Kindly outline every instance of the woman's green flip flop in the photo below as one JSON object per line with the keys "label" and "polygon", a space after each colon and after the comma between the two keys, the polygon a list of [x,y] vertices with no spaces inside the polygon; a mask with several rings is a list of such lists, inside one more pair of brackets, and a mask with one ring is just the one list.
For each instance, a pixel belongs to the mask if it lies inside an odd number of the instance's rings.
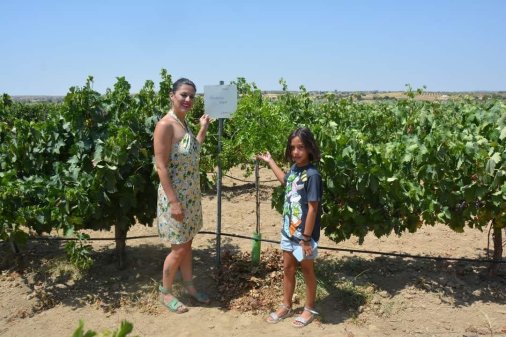
{"label": "woman's green flip flop", "polygon": [[[161,285],[159,286],[160,296],[160,302],[167,308],[172,312],[178,313],[179,314],[184,313],[188,311],[188,308],[182,303],[173,295],[171,293],[169,289],[165,288]],[[165,295],[169,295],[172,296],[172,299],[168,301],[165,301]]]}
{"label": "woman's green flip flop", "polygon": [[193,280],[189,280],[187,281],[183,281],[183,283],[186,289],[186,292],[191,296],[201,303],[208,304],[210,303],[210,299],[208,295],[206,293],[198,291],[194,294],[190,293],[189,289],[187,288],[194,287]]}

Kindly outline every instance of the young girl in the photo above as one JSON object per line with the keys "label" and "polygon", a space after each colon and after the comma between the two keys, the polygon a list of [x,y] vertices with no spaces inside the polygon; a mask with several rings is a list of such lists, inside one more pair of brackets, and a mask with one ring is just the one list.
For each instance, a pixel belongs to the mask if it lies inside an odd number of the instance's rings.
{"label": "young girl", "polygon": [[281,248],[283,252],[283,266],[284,270],[283,289],[283,302],[277,311],[271,313],[267,319],[267,323],[277,323],[292,315],[292,298],[295,287],[295,277],[297,265],[297,261],[294,255],[294,250],[302,250],[303,259],[300,263],[306,286],[305,306],[303,312],[291,323],[296,327],[303,327],[310,323],[318,313],[314,310],[316,293],[316,277],[314,271],[314,260],[317,255],[317,249],[315,243],[319,240],[320,232],[321,203],[322,195],[322,181],[319,173],[312,162],[318,162],[320,158],[320,153],[312,133],[308,128],[298,128],[289,136],[285,152],[285,156],[288,161],[293,162],[289,172],[285,174],[274,161],[269,152],[256,156],[266,162],[280,182],[286,184],[281,237]]}

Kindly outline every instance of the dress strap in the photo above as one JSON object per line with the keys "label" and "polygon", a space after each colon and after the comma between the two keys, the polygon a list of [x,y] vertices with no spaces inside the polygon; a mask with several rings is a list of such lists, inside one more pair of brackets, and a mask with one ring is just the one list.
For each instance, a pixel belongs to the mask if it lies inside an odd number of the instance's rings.
{"label": "dress strap", "polygon": [[187,124],[185,120],[184,124],[178,117],[171,109],[168,114],[172,117],[177,121],[179,125],[181,125],[186,132],[189,132],[189,129]]}

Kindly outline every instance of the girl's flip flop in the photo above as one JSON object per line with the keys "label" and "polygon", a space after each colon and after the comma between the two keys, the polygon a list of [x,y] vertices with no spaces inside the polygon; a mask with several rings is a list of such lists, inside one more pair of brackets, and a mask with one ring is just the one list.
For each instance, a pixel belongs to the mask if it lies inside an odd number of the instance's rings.
{"label": "girl's flip flop", "polygon": [[297,328],[301,328],[306,326],[311,323],[314,319],[316,315],[319,315],[319,313],[312,309],[305,307],[304,306],[304,311],[307,311],[311,313],[311,314],[310,318],[306,319],[301,316],[298,316],[292,323],[293,326]]}
{"label": "girl's flip flop", "polygon": [[275,312],[271,312],[269,316],[266,320],[269,323],[273,324],[278,323],[284,319],[291,316],[292,314],[292,308],[284,304],[279,305],[287,311],[284,314],[280,315],[279,315]]}

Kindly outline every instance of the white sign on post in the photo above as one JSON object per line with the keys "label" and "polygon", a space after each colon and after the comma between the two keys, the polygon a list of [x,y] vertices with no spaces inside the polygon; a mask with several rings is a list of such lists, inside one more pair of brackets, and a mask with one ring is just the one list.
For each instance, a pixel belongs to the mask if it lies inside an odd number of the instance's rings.
{"label": "white sign on post", "polygon": [[204,97],[205,113],[211,116],[210,117],[215,119],[224,118],[230,118],[232,114],[236,110],[237,106],[237,87],[234,85],[211,85],[207,86],[204,86]]}

